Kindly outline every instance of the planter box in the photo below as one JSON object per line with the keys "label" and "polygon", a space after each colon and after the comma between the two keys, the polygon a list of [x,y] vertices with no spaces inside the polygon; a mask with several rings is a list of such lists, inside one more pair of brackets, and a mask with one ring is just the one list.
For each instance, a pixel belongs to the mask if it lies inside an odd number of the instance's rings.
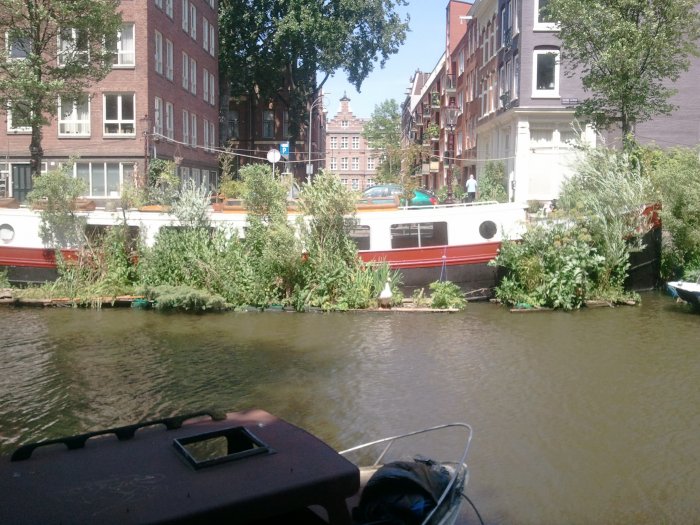
{"label": "planter box", "polygon": [[19,208],[19,202],[14,198],[0,198],[0,208],[12,208],[14,209]]}

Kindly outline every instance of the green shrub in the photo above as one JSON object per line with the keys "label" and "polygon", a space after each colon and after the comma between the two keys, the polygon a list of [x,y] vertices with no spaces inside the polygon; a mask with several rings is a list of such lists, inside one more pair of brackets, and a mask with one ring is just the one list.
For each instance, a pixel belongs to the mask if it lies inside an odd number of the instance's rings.
{"label": "green shrub", "polygon": [[161,310],[170,310],[188,312],[220,311],[229,308],[225,301],[222,297],[215,294],[211,294],[203,290],[185,286],[170,286],[165,285],[144,289],[144,295],[148,300],[153,301],[156,309]]}
{"label": "green shrub", "polygon": [[441,309],[464,309],[467,303],[463,293],[457,284],[449,281],[437,281],[429,284],[431,292],[431,307]]}

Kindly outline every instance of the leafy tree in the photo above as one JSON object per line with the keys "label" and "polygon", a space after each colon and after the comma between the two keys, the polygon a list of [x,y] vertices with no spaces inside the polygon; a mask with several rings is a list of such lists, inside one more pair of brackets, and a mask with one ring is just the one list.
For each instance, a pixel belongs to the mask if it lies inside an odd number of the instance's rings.
{"label": "leafy tree", "polygon": [[478,187],[479,201],[488,201],[507,202],[508,196],[506,184],[505,169],[503,164],[495,161],[490,161],[486,163],[483,173],[479,176]]}
{"label": "leafy tree", "polygon": [[660,195],[662,206],[660,214],[664,230],[669,234],[664,236],[664,244],[662,252],[662,277],[666,279],[681,277],[692,280],[700,270],[700,160],[698,148],[676,148],[664,151],[649,147],[644,150],[641,156]]}
{"label": "leafy tree", "polygon": [[369,146],[377,151],[379,162],[377,169],[377,179],[383,182],[398,182],[401,170],[401,115],[398,103],[393,99],[388,99],[376,105],[371,117],[364,126],[363,135]]}
{"label": "leafy tree", "polygon": [[699,54],[697,40],[700,33],[700,15],[696,10],[696,0],[548,0],[546,11],[549,19],[557,21],[562,47],[562,63],[567,67],[567,75],[581,75],[584,89],[591,94],[577,108],[577,115],[588,117],[600,130],[620,126],[626,145],[631,142],[635,124],[649,120],[656,115],[669,115],[675,108],[668,100],[675,91],[671,86],[690,65],[690,56]]}
{"label": "leafy tree", "polygon": [[642,236],[652,228],[651,217],[644,213],[647,204],[655,201],[650,178],[644,175],[636,156],[605,147],[581,146],[574,174],[563,184],[559,206],[571,219],[590,232],[599,254],[605,258],[607,276],[603,279],[613,287],[622,286],[628,270],[630,249],[642,249]]}
{"label": "leafy tree", "polygon": [[57,112],[57,100],[60,96],[63,105],[86,97],[85,91],[90,85],[104,78],[111,70],[113,53],[116,49],[116,36],[121,25],[121,16],[118,11],[120,0],[0,0],[0,27],[7,31],[8,41],[0,50],[0,106],[10,110],[13,122],[31,128],[30,155],[33,175],[39,175],[42,156],[42,129]]}
{"label": "leafy tree", "polygon": [[405,37],[407,25],[395,11],[396,7],[407,4],[407,0],[340,0],[320,2],[316,0],[221,0],[219,7],[219,28],[221,73],[226,79],[232,96],[247,96],[250,102],[277,100],[289,109],[290,149],[298,138],[301,127],[306,122],[313,101],[328,78],[338,70],[344,70],[352,84],[359,90],[364,80],[373,69],[376,61],[383,66],[389,56],[397,52]]}

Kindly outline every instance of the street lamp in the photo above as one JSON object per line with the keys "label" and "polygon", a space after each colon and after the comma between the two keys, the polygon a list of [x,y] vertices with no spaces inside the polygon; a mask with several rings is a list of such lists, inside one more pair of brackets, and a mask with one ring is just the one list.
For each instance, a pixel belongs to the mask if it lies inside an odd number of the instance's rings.
{"label": "street lamp", "polygon": [[451,105],[446,108],[446,123],[448,127],[448,130],[451,140],[445,155],[449,155],[448,159],[447,178],[447,196],[445,202],[447,204],[454,204],[452,183],[453,181],[452,158],[454,155],[454,133],[458,110],[454,105]]}
{"label": "street lamp", "polygon": [[308,139],[308,158],[307,162],[306,171],[308,183],[311,183],[312,179],[313,171],[313,166],[311,158],[312,148],[312,123],[313,111],[316,106],[323,103],[323,96],[330,93],[321,93],[312,103],[310,107],[309,114]]}

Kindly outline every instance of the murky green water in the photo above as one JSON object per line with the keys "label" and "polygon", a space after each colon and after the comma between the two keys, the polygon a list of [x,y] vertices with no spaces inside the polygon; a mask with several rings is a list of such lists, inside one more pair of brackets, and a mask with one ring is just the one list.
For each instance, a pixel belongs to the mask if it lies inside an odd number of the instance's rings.
{"label": "murky green water", "polygon": [[570,313],[513,313],[488,303],[472,304],[460,314],[391,313],[166,315],[145,311],[0,308],[0,453],[7,454],[18,444],[214,407],[230,410],[260,407],[302,426],[340,449],[386,435],[450,421],[468,421],[476,433],[469,458],[472,476],[467,490],[487,523],[559,524],[598,523],[615,524],[700,523],[700,317],[661,294],[648,294],[640,307],[602,308]]}

